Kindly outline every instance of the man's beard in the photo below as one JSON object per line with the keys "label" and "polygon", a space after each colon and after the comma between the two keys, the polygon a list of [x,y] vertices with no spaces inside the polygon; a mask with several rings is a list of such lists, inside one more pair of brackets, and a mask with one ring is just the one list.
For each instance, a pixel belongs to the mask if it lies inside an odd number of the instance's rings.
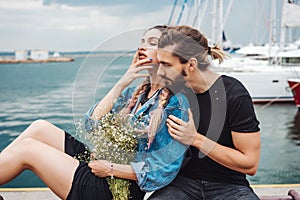
{"label": "man's beard", "polygon": [[184,90],[186,81],[185,80],[183,76],[179,75],[173,80],[172,80],[167,77],[162,77],[167,80],[169,80],[165,82],[165,86],[170,89],[173,93],[176,93],[180,91]]}

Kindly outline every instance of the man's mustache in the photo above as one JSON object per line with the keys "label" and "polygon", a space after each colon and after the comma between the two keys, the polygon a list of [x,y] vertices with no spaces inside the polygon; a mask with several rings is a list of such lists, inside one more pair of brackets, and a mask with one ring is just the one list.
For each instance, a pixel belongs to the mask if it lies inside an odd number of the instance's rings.
{"label": "man's mustache", "polygon": [[166,81],[165,82],[164,84],[165,86],[166,87],[172,90],[173,93],[176,93],[182,90],[185,86],[184,86],[186,81],[184,79],[182,76],[178,76],[173,80],[168,77],[164,75],[161,75],[161,78]]}

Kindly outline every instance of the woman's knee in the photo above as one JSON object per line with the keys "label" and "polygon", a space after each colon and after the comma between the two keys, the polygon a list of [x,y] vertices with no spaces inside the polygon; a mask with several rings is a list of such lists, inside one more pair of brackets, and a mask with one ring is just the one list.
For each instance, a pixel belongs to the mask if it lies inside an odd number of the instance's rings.
{"label": "woman's knee", "polygon": [[63,130],[57,127],[49,122],[45,120],[36,120],[24,131],[21,137],[21,139],[30,138],[34,139],[40,142],[44,143],[62,151],[64,150],[64,145],[65,135]]}
{"label": "woman's knee", "polygon": [[47,126],[51,125],[50,124],[48,121],[40,119],[38,119],[31,123],[32,124],[28,127],[27,134],[31,135],[30,136],[30,137],[35,138],[40,137]]}
{"label": "woman's knee", "polygon": [[49,125],[50,123],[47,121],[42,119],[38,119],[38,120],[33,121],[30,126],[31,128],[38,129],[42,128]]}

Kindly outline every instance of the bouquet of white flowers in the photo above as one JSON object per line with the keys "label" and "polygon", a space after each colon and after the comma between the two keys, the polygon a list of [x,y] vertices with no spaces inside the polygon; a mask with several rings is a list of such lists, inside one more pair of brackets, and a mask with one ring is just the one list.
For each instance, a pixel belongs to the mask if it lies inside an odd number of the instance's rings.
{"label": "bouquet of white flowers", "polygon": [[[143,122],[139,122],[139,120],[132,121],[132,116],[128,114],[120,114],[122,113],[113,114],[109,113],[102,117],[97,126],[92,132],[87,134],[86,138],[91,145],[91,151],[96,159],[104,159],[109,161],[113,163],[124,164],[130,164],[131,161],[133,161],[136,154],[138,141],[137,138],[140,132],[135,129]],[[112,178],[108,177],[107,180],[114,200],[123,200],[128,199],[130,194],[129,189],[130,184],[129,180],[118,178]]]}

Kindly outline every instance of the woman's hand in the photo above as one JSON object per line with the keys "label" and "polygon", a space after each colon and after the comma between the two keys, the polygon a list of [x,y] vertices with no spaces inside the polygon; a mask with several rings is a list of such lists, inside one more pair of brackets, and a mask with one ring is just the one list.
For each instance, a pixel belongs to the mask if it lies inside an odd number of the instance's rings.
{"label": "woman's hand", "polygon": [[116,100],[127,86],[137,78],[142,77],[146,77],[150,75],[148,74],[139,74],[140,71],[153,68],[152,66],[139,66],[147,63],[151,63],[151,59],[145,59],[137,61],[138,51],[137,51],[134,57],[131,65],[127,71],[117,83],[106,95],[98,104],[94,110],[91,116],[92,119],[97,120],[101,119],[106,113],[110,112],[114,105],[114,100]]}
{"label": "woman's hand", "polygon": [[104,178],[110,176],[111,176],[112,169],[111,168],[111,163],[106,160],[94,160],[96,161],[92,161],[87,165],[91,168],[91,172],[97,176],[100,177]]}
{"label": "woman's hand", "polygon": [[195,127],[192,113],[190,109],[188,110],[189,116],[189,120],[190,121],[186,122],[172,115],[169,116],[167,120],[167,125],[170,135],[176,140],[186,145],[193,145],[197,132],[196,128]]}
{"label": "woman's hand", "polygon": [[133,82],[136,78],[145,77],[149,76],[149,74],[139,74],[140,71],[153,68],[153,66],[142,66],[143,64],[150,63],[152,62],[152,58],[148,58],[140,60],[138,60],[138,50],[134,55],[131,66],[129,67],[127,71],[118,82],[118,84],[124,87],[126,87]]}

